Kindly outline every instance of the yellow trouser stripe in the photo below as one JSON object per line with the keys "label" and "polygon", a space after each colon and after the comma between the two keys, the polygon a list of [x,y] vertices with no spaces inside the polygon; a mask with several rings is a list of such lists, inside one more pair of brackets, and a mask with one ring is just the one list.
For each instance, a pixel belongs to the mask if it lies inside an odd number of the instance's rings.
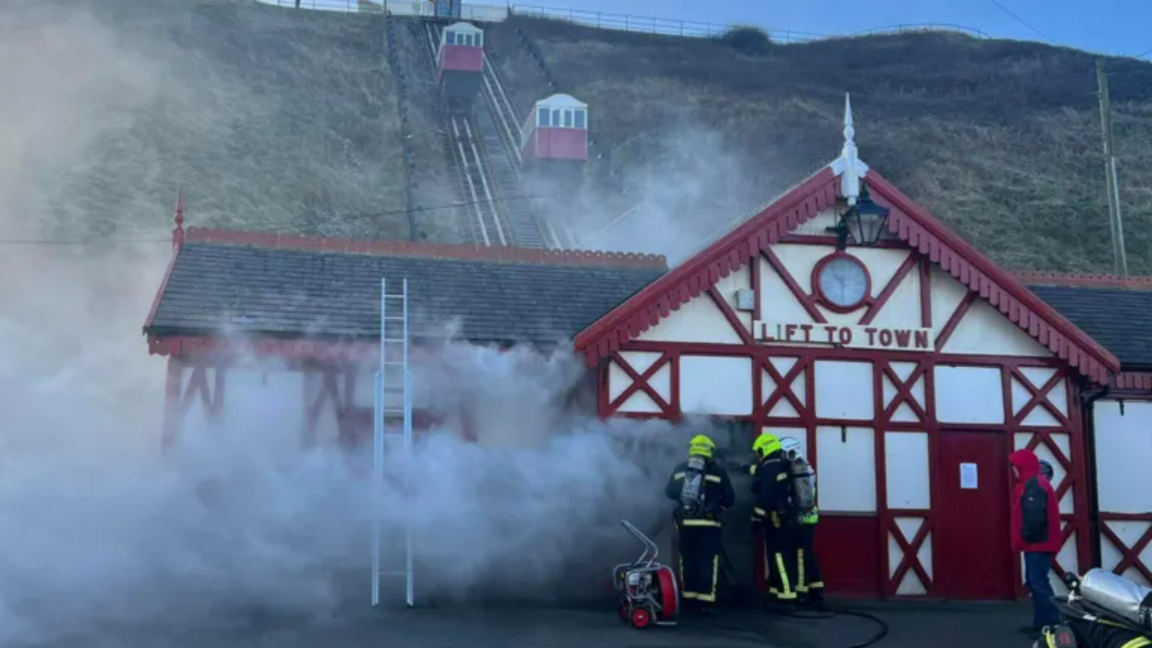
{"label": "yellow trouser stripe", "polygon": [[783,587],[783,591],[780,595],[781,598],[792,598],[796,596],[791,590],[791,585],[785,567],[783,555],[777,552],[775,555],[777,567],[779,571],[779,577]]}
{"label": "yellow trouser stripe", "polygon": [[801,547],[798,551],[798,582],[796,588],[798,592],[803,593],[807,592],[808,588],[805,582],[805,574],[804,551]]}
{"label": "yellow trouser stripe", "polygon": [[1152,640],[1145,637],[1138,637],[1133,639],[1122,646],[1121,648],[1142,648],[1151,644],[1152,644]]}
{"label": "yellow trouser stripe", "polygon": [[699,594],[696,598],[701,601],[708,602],[715,602],[716,598],[718,582],[719,559],[719,555],[714,557],[712,575],[712,580],[710,593],[706,594]]}
{"label": "yellow trouser stripe", "polygon": [[715,520],[697,519],[689,519],[682,522],[683,526],[710,527],[720,527],[721,523]]}

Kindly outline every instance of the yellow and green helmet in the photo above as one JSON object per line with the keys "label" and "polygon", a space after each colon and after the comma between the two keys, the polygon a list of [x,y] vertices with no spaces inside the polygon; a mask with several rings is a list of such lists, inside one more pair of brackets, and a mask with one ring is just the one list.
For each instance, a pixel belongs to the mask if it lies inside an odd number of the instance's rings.
{"label": "yellow and green helmet", "polygon": [[767,433],[762,433],[753,443],[752,449],[759,457],[763,458],[782,449],[779,439],[774,435]]}
{"label": "yellow and green helmet", "polygon": [[696,435],[689,441],[689,456],[702,456],[708,458],[712,458],[716,445],[707,435]]}

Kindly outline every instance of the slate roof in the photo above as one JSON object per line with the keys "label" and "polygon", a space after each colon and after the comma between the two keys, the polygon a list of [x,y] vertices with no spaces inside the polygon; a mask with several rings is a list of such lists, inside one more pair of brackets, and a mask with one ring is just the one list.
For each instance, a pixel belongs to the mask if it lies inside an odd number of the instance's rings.
{"label": "slate roof", "polygon": [[188,241],[180,249],[146,333],[158,335],[209,335],[225,331],[283,337],[356,338],[379,339],[381,277],[396,282],[387,293],[400,293],[400,280],[407,277],[409,288],[410,330],[413,338],[443,335],[445,325],[458,318],[460,338],[485,343],[515,342],[554,343],[570,338],[666,271],[651,267],[608,267],[604,265],[529,263],[332,252]]}
{"label": "slate roof", "polygon": [[1118,357],[1125,371],[1152,367],[1152,337],[1149,333],[1149,324],[1152,320],[1152,291],[1084,286],[1060,286],[1032,285],[1030,289],[1074,324]]}

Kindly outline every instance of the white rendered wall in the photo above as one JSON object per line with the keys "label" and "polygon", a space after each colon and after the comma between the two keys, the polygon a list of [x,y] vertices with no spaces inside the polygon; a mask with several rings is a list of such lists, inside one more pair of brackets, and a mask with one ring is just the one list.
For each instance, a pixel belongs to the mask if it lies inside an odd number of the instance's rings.
{"label": "white rendered wall", "polygon": [[685,414],[734,415],[751,415],[753,402],[752,385],[752,360],[747,357],[726,357],[681,355],[679,376],[681,409]]}
{"label": "white rendered wall", "polygon": [[872,428],[820,426],[816,429],[817,459],[819,466],[819,484],[821,509],[829,513],[877,513],[875,457],[875,433]]}
{"label": "white rendered wall", "polygon": [[981,367],[937,365],[934,371],[937,421],[951,423],[999,424],[1005,421],[1001,369],[997,367]]}
{"label": "white rendered wall", "polygon": [[873,419],[875,414],[873,382],[873,366],[872,362],[848,361],[828,361],[820,360],[815,362],[816,407],[818,417],[823,418],[860,421]]}
{"label": "white rendered wall", "polygon": [[[1152,455],[1152,401],[1124,401],[1122,413],[1119,400],[1103,399],[1094,404],[1093,421],[1096,464],[1095,468],[1097,496],[1101,513],[1146,514],[1152,513],[1152,474],[1148,470],[1149,460]],[[1148,530],[1152,522],[1136,520],[1107,520],[1102,522],[1128,548],[1134,547]],[[1101,567],[1114,571],[1124,557],[1109,536],[1100,532]],[[1152,585],[1136,568],[1130,566],[1123,575],[1145,585]],[[1152,543],[1140,553],[1140,559],[1146,566],[1152,566]]]}
{"label": "white rendered wall", "polygon": [[645,341],[688,342],[696,342],[726,344],[743,344],[740,335],[733,327],[713,299],[704,292],[681,305],[678,310],[671,311],[668,317],[664,318],[655,326],[642,333],[637,339]]}
{"label": "white rendered wall", "polygon": [[1052,357],[1051,353],[985,301],[978,298],[971,306],[960,321],[942,350],[944,353],[957,354],[1028,357]]}

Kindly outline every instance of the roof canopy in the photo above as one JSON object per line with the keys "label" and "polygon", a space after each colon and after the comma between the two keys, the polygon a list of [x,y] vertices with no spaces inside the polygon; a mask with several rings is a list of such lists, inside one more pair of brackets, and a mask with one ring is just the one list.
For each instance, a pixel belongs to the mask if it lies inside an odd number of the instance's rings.
{"label": "roof canopy", "polygon": [[408,279],[412,337],[442,337],[451,322],[458,319],[460,338],[481,343],[559,343],[567,339],[666,271],[664,258],[651,255],[488,248],[295,237],[266,234],[191,229],[179,248],[144,329],[150,337],[242,335],[324,339],[377,340],[380,334],[380,281]]}
{"label": "roof canopy", "polygon": [[559,94],[555,94],[540,100],[536,103],[537,107],[558,108],[585,108],[589,107],[584,103],[567,94]]}
{"label": "roof canopy", "polygon": [[853,203],[864,181],[874,201],[891,209],[887,224],[889,231],[965,285],[1061,359],[1098,384],[1107,382],[1109,372],[1119,372],[1120,364],[1116,357],[1023,285],[1017,278],[987,258],[859,159],[853,139],[850,104],[845,115],[845,145],[840,157],[779,199],[616,308],[576,336],[576,348],[585,353],[588,364],[595,364],[656,324],[684,304],[757,257],[762,251],[823,211],[834,207],[841,197]]}
{"label": "roof canopy", "polygon": [[1152,321],[1152,288],[1147,281],[1107,282],[1080,279],[1076,277],[1042,276],[1032,273],[1016,273],[1020,278],[1028,283],[1032,291],[1117,356],[1125,370],[1152,370],[1152,339],[1148,334],[1148,322]]}
{"label": "roof canopy", "polygon": [[446,30],[461,33],[480,33],[484,31],[468,22],[458,22],[452,24],[445,28]]}

